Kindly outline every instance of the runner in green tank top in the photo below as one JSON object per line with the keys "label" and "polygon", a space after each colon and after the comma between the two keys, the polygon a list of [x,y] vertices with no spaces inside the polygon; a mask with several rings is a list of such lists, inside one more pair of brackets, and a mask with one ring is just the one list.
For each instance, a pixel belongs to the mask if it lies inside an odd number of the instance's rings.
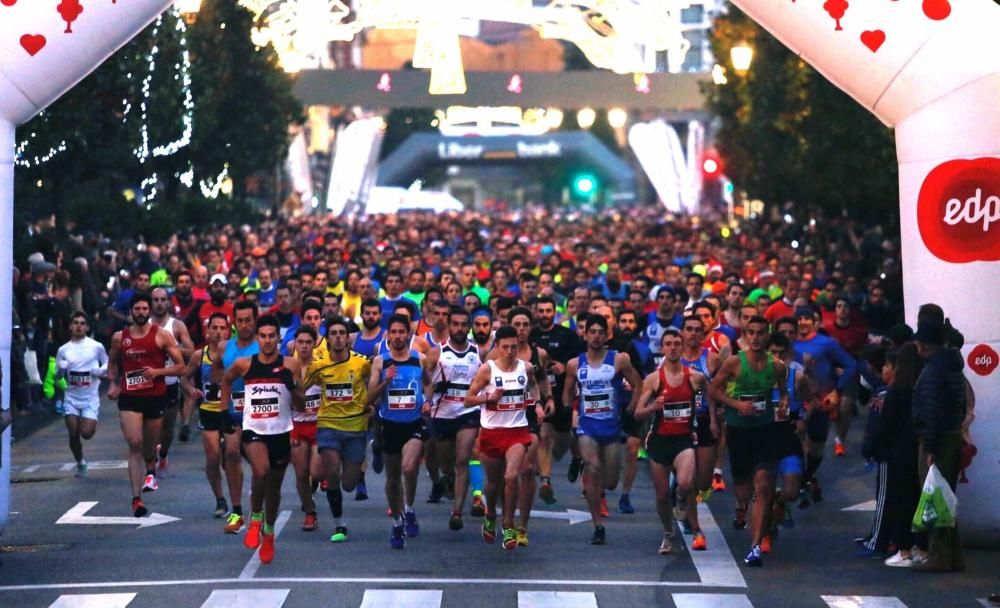
{"label": "runner in green tank top", "polygon": [[760,544],[763,537],[765,517],[772,500],[773,484],[772,472],[775,466],[776,452],[772,425],[775,405],[770,398],[773,388],[778,387],[780,398],[777,409],[787,411],[786,366],[769,355],[765,349],[768,333],[768,322],[763,317],[755,316],[748,321],[743,329],[743,337],[748,346],[738,356],[727,359],[711,382],[709,394],[716,402],[726,405],[727,439],[737,507],[734,525],[738,530],[746,527],[746,512],[752,492],[756,497],[751,518],[752,547],[744,560],[746,565],[757,567],[762,565]]}

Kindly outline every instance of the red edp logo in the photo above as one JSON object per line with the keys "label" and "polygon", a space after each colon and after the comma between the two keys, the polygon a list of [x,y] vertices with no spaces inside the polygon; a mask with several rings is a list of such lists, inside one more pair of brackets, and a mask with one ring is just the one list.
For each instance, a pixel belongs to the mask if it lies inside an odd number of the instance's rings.
{"label": "red edp logo", "polygon": [[970,368],[976,373],[981,376],[989,376],[1000,364],[1000,358],[995,350],[988,345],[980,344],[975,347],[969,354],[967,358],[967,362]]}
{"label": "red edp logo", "polygon": [[926,177],[919,194],[917,211],[919,232],[929,251],[943,261],[957,263],[1000,260],[1000,158],[983,158],[972,160],[952,160],[937,166]]}

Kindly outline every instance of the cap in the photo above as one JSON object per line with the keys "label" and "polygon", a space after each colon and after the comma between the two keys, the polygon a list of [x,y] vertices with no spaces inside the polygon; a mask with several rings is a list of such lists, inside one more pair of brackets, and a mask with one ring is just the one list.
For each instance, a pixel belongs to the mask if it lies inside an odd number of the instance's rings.
{"label": "cap", "polygon": [[915,341],[933,345],[942,345],[944,342],[944,325],[933,321],[923,321],[918,323],[918,327],[916,332],[913,337]]}
{"label": "cap", "polygon": [[723,267],[719,264],[712,264],[708,266],[707,273],[709,275],[716,273],[721,274],[723,273]]}
{"label": "cap", "polygon": [[267,250],[259,246],[252,249],[251,254],[254,257],[265,257],[267,254]]}
{"label": "cap", "polygon": [[218,282],[222,283],[224,285],[228,285],[228,281],[226,276],[221,273],[219,273],[212,275],[208,284],[212,284]]}

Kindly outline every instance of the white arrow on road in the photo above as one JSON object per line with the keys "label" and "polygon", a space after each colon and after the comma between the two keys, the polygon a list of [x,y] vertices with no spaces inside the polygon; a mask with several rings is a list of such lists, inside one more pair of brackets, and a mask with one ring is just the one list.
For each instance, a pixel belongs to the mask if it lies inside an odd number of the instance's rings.
{"label": "white arrow on road", "polygon": [[851,511],[872,512],[876,510],[876,506],[877,504],[875,500],[872,500],[864,502],[848,507],[842,508],[841,511]]}
{"label": "white arrow on road", "polygon": [[[571,509],[564,511],[554,511],[534,510],[531,511],[531,518],[562,520],[567,520],[569,525],[573,525],[591,520],[591,515],[587,512]],[[498,513],[502,515],[502,509],[498,509]]]}
{"label": "white arrow on road", "polygon": [[85,514],[99,503],[95,501],[86,501],[78,503],[57,520],[56,524],[110,525],[138,525],[139,529],[156,526],[180,520],[178,518],[154,512],[147,517],[140,518],[132,517],[117,517],[89,516]]}

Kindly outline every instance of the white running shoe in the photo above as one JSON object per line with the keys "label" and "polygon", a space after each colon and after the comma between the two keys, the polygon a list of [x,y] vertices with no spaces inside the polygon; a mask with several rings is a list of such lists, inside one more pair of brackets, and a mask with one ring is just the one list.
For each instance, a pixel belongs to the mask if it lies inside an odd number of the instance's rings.
{"label": "white running shoe", "polygon": [[911,556],[903,556],[900,551],[885,560],[884,562],[886,566],[906,568],[912,567],[913,563]]}
{"label": "white running shoe", "polygon": [[143,492],[150,492],[158,490],[158,484],[155,475],[151,474],[147,474],[145,477],[142,489]]}

